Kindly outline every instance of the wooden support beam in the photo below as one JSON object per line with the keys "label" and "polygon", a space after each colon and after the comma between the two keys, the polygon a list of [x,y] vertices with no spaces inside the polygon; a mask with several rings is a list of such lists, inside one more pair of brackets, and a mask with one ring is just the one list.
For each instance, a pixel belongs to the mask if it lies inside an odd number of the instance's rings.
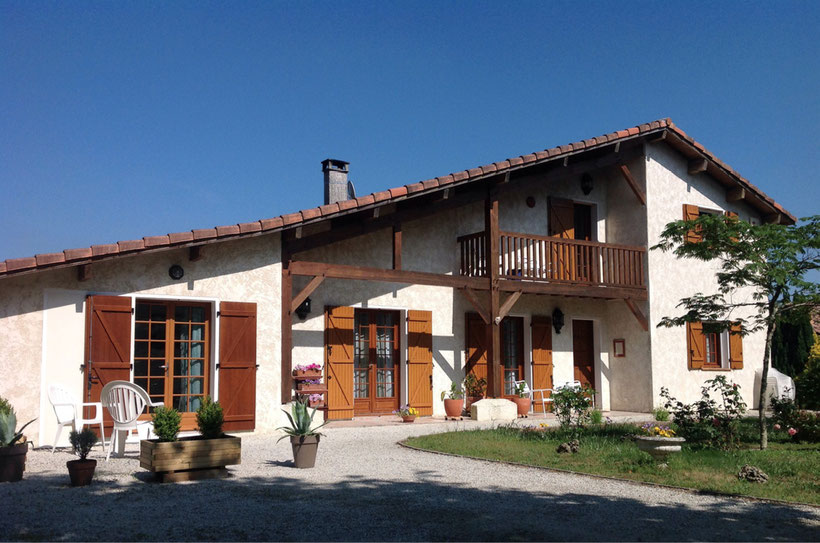
{"label": "wooden support beam", "polygon": [[294,234],[296,239],[301,239],[303,234],[303,228],[304,227],[300,226],[296,228]]}
{"label": "wooden support beam", "polygon": [[490,283],[489,308],[490,324],[488,325],[487,342],[488,374],[488,391],[491,391],[491,396],[497,398],[502,396],[503,390],[503,372],[501,366],[501,329],[499,316],[500,312],[499,269],[499,242],[500,236],[498,191],[494,188],[489,191],[485,204],[485,226],[487,254],[487,266]]}
{"label": "wooden support beam", "polygon": [[199,261],[202,257],[202,246],[190,246],[189,249],[189,253],[188,260],[192,262]]}
{"label": "wooden support beam", "polygon": [[629,308],[640,324],[644,331],[648,331],[649,327],[649,324],[647,319],[635,302],[629,298],[625,298],[624,300]]}
{"label": "wooden support beam", "polygon": [[478,299],[475,295],[474,291],[468,288],[466,289],[458,289],[458,293],[459,292],[464,296],[477,312],[486,325],[490,323],[490,318],[488,313],[484,306]]}
{"label": "wooden support beam", "polygon": [[737,187],[728,191],[727,190],[726,201],[729,202],[736,202],[745,199],[746,195],[746,189],[742,187]]}
{"label": "wooden support beam", "polygon": [[614,153],[619,153],[620,149],[621,143],[619,140],[618,142],[616,142],[614,149]]}
{"label": "wooden support beam", "polygon": [[395,223],[393,227],[392,245],[393,251],[393,270],[401,270],[402,266],[402,228],[400,223]]}
{"label": "wooden support beam", "polygon": [[408,284],[439,286],[455,288],[470,288],[474,290],[489,290],[486,279],[463,276],[376,268],[303,261],[291,261],[289,267],[290,274],[301,276],[315,276],[322,275],[328,278],[334,278]]}
{"label": "wooden support beam", "polygon": [[92,271],[91,264],[90,263],[86,264],[82,264],[77,267],[77,275],[78,281],[83,282],[88,280],[92,278]]}
{"label": "wooden support beam", "polygon": [[667,134],[667,130],[663,130],[656,135],[648,137],[646,141],[652,143],[660,142],[666,139]]}
{"label": "wooden support beam", "polygon": [[707,171],[708,164],[708,160],[704,158],[699,158],[688,161],[688,173],[693,175]]}
{"label": "wooden support beam", "polygon": [[646,300],[648,296],[645,288],[616,287],[608,286],[596,286],[579,284],[501,279],[499,283],[499,290],[503,292],[515,292],[520,290],[525,294],[535,294],[574,297],[586,297],[600,299],[622,299],[629,298],[635,300]]}
{"label": "wooden support beam", "polygon": [[291,302],[290,310],[291,314],[307,299],[309,295],[317,289],[326,277],[320,275],[315,277],[295,296]]}
{"label": "wooden support beam", "polygon": [[779,213],[773,213],[775,214],[771,214],[764,217],[764,222],[767,224],[780,224],[782,215]]}
{"label": "wooden support beam", "polygon": [[522,291],[519,290],[512,293],[508,296],[504,303],[500,307],[498,316],[496,318],[499,322],[505,318],[509,313],[515,304],[522,294]]}
{"label": "wooden support beam", "polygon": [[619,165],[619,170],[622,175],[638,199],[641,205],[646,205],[646,197],[644,193],[640,188],[628,168],[625,164]]}
{"label": "wooden support beam", "polygon": [[287,246],[283,245],[282,250],[281,304],[281,402],[285,404],[290,402],[293,396],[292,365],[292,315],[291,311],[292,295],[292,280],[290,255]]}

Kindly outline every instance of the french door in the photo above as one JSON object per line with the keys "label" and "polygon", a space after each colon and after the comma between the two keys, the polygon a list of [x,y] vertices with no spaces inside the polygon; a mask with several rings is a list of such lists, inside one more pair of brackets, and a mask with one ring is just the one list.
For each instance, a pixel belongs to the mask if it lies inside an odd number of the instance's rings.
{"label": "french door", "polygon": [[166,407],[173,407],[181,413],[183,430],[193,429],[195,425],[195,413],[208,393],[210,385],[210,320],[211,309],[208,303],[154,301],[138,301],[135,310],[133,382],[148,391],[153,401],[163,401]]}
{"label": "french door", "polygon": [[354,315],[354,415],[387,414],[399,407],[399,380],[400,382],[398,312],[392,311],[357,309]]}
{"label": "french door", "polygon": [[507,316],[501,323],[502,358],[503,378],[503,397],[511,397],[515,395],[515,381],[519,381],[524,380],[523,317],[511,317]]}

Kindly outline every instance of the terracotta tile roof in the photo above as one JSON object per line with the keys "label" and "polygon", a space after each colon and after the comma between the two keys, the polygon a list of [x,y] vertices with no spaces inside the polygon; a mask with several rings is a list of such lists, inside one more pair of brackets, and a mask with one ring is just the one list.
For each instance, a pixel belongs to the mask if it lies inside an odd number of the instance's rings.
{"label": "terracotta tile roof", "polygon": [[691,153],[706,158],[736,183],[770,206],[775,211],[785,217],[786,222],[796,222],[796,218],[759,189],[685,133],[667,118],[627,129],[482,166],[386,190],[333,204],[316,207],[268,219],[245,223],[146,237],[141,240],[132,240],[77,249],[67,249],[60,253],[39,254],[34,257],[18,258],[0,261],[0,277],[59,266],[74,265],[141,251],[178,247],[213,239],[228,239],[278,230],[295,226],[308,221],[323,220],[359,208],[387,203],[425,193],[450,184],[461,183],[550,160],[571,154],[602,147],[621,140],[645,136],[666,131],[671,133],[687,146]]}

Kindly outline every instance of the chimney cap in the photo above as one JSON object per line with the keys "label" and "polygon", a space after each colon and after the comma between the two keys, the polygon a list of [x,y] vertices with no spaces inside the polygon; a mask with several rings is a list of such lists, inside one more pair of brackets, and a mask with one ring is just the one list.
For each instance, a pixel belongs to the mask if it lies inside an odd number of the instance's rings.
{"label": "chimney cap", "polygon": [[327,158],[321,162],[323,171],[333,170],[347,172],[348,170],[349,162],[344,161],[336,159]]}

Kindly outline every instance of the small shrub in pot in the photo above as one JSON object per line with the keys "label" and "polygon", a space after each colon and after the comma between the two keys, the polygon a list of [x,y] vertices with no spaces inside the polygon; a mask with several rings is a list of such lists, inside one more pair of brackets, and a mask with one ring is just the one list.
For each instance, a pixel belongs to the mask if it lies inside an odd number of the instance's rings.
{"label": "small shrub in pot", "polygon": [[88,460],[87,457],[93,446],[97,443],[98,438],[94,431],[89,428],[86,428],[81,431],[72,430],[69,436],[69,440],[72,448],[73,453],[80,457],[78,460],[73,460],[66,463],[68,469],[71,482],[71,486],[85,486],[91,483],[97,462],[95,459]]}
{"label": "small shrub in pot", "polygon": [[219,438],[223,435],[222,428],[224,421],[224,415],[223,410],[219,402],[213,402],[210,397],[206,397],[196,412],[196,419],[199,432],[204,438],[209,439]]}
{"label": "small shrub in pot", "polygon": [[153,412],[152,417],[154,432],[160,441],[165,442],[170,442],[177,441],[177,436],[180,430],[181,424],[181,417],[178,411],[174,408],[162,407],[158,407]]}

